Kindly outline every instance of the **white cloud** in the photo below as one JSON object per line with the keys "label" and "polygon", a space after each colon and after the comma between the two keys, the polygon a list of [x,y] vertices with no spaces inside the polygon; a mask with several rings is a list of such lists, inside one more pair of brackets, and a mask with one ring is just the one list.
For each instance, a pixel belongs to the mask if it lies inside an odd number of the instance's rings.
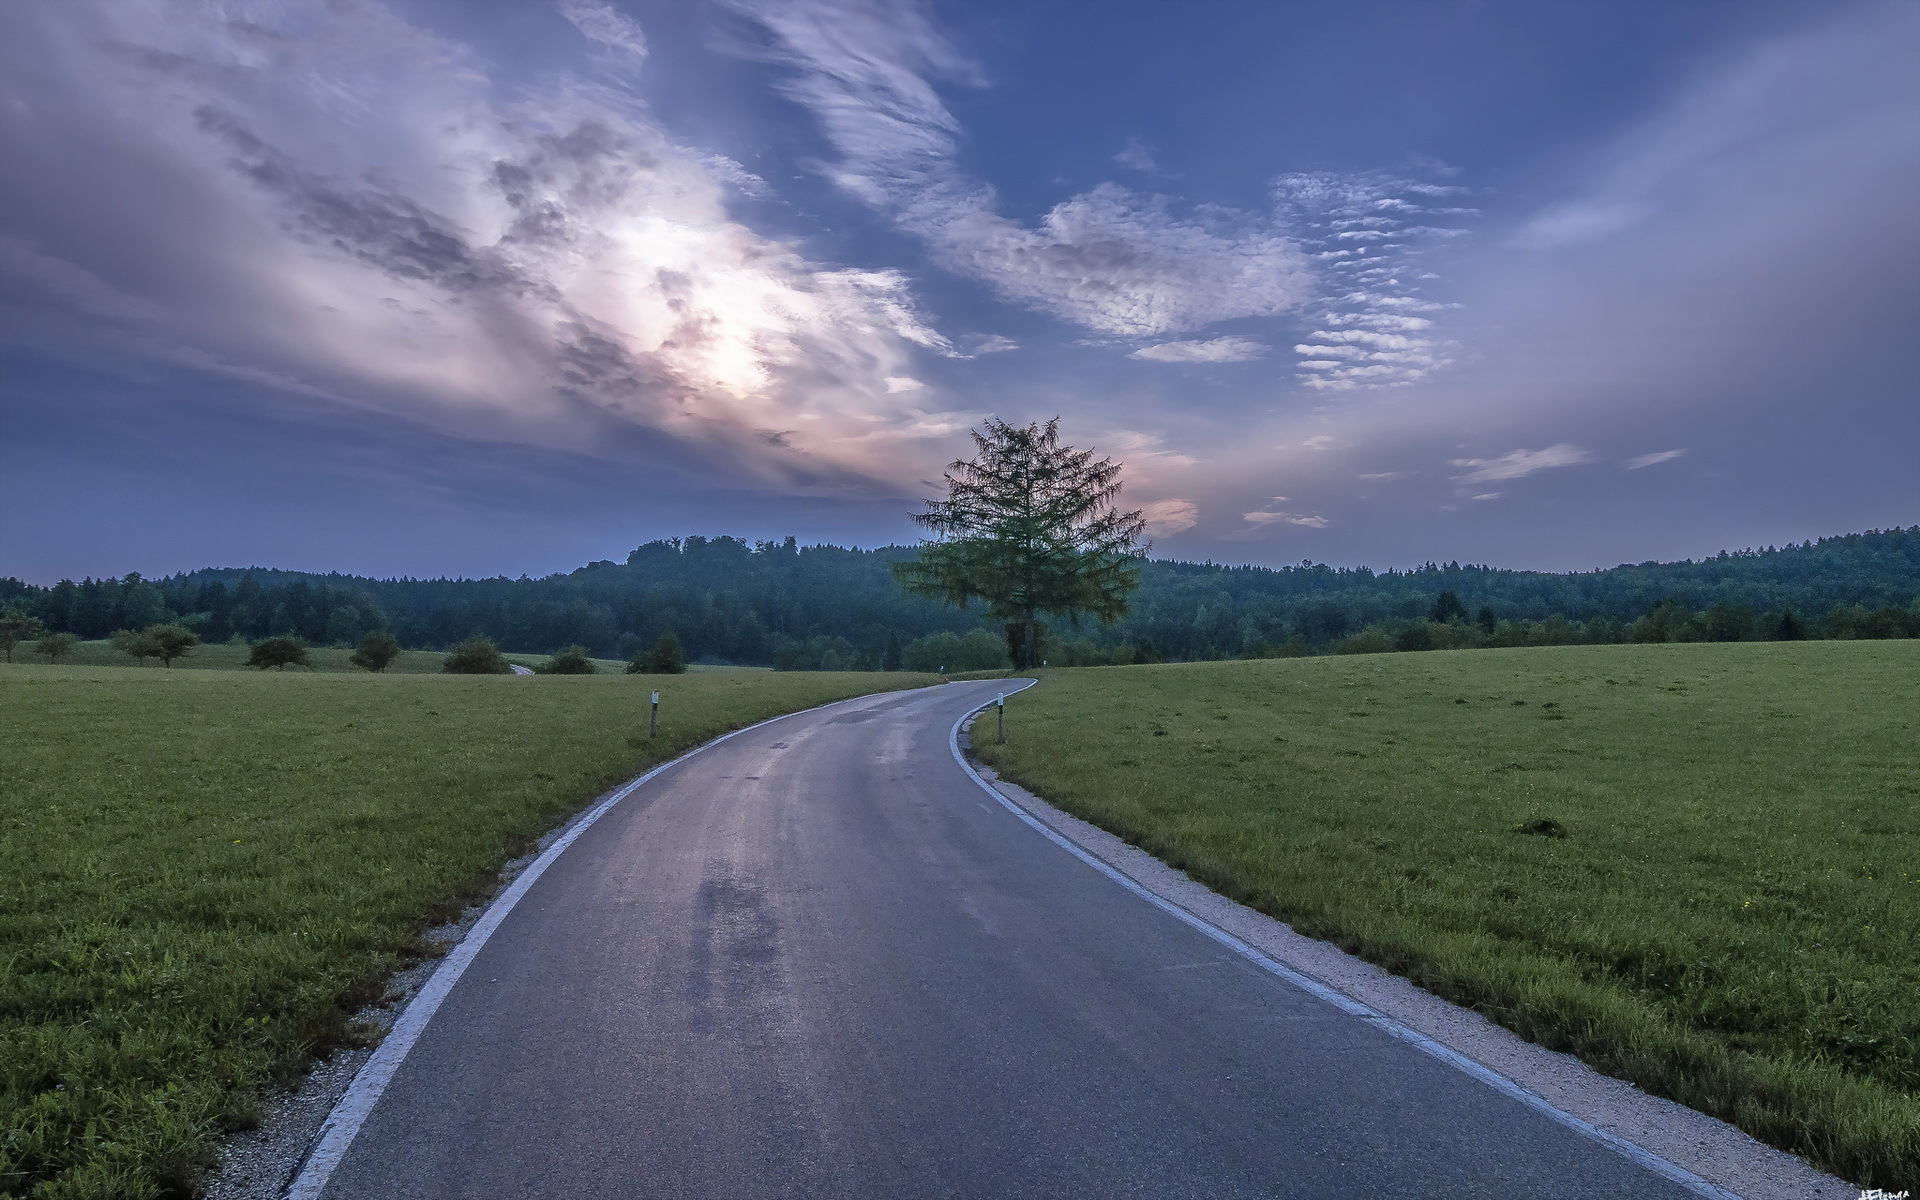
{"label": "white cloud", "polygon": [[962,172],[956,162],[959,125],[936,92],[935,81],[978,82],[978,70],[952,47],[919,7],[883,7],[832,0],[731,0],[735,8],[763,24],[777,45],[771,56],[797,72],[783,90],[813,113],[840,157],[824,168],[828,179],[926,242],[945,267],[984,282],[1006,299],[1115,337],[1149,337],[1190,330],[1224,319],[1273,315],[1293,308],[1312,294],[1313,273],[1295,243],[1266,217],[1211,207],[1183,216],[1166,196],[1146,196],[1109,182],[1056,204],[1032,226],[1001,216],[993,187]]}
{"label": "white cloud", "polygon": [[1625,460],[1622,465],[1625,470],[1636,470],[1676,459],[1688,452],[1683,448],[1645,454]]}
{"label": "white cloud", "polygon": [[1020,343],[1010,338],[1000,335],[981,335],[973,342],[971,350],[974,355],[983,356],[1013,351],[1020,349]]}
{"label": "white cloud", "polygon": [[747,170],[738,162],[724,155],[710,155],[701,160],[713,177],[734,187],[744,194],[758,198],[767,198],[774,194],[764,178]]}
{"label": "white cloud", "polygon": [[1330,523],[1326,518],[1315,515],[1304,515],[1275,511],[1255,511],[1242,514],[1243,519],[1257,528],[1279,523],[1317,529],[1327,527]]}
{"label": "white cloud", "polygon": [[[8,330],[49,350],[107,364],[159,359],[487,437],[611,453],[607,428],[644,428],[651,451],[771,480],[899,476],[915,467],[901,445],[929,436],[893,395],[918,353],[954,350],[917,312],[908,279],[898,272],[828,269],[734,221],[727,188],[753,185],[743,167],[679,143],[619,86],[561,75],[500,86],[469,48],[416,26],[371,0],[336,7],[262,6],[251,23],[227,20],[225,8],[71,0],[15,21],[0,69],[39,111],[60,112],[70,140],[51,158],[0,125],[0,153],[34,160],[45,217],[12,233],[34,253],[0,255],[0,279],[39,299],[33,327]],[[602,3],[565,3],[562,11],[591,39],[630,58],[646,50],[640,27]],[[106,188],[144,201],[115,207],[104,226],[75,197]]]}
{"label": "white cloud", "polygon": [[1337,444],[1337,440],[1332,435],[1316,435],[1306,439],[1300,443],[1301,447],[1313,451],[1323,451]]}
{"label": "white cloud", "polygon": [[1588,451],[1567,443],[1560,443],[1538,450],[1517,449],[1495,459],[1451,459],[1453,466],[1472,469],[1456,478],[1461,483],[1477,483],[1522,478],[1543,470],[1582,464],[1592,461],[1594,456]]}
{"label": "white cloud", "polygon": [[644,61],[649,51],[643,31],[639,25],[607,4],[593,0],[560,0],[558,6],[561,13],[589,39],[630,56],[636,61]]}
{"label": "white cloud", "polygon": [[1164,536],[1182,532],[1194,526],[1199,519],[1199,510],[1196,503],[1189,499],[1167,498],[1144,503],[1140,510],[1145,519],[1148,533],[1154,536]]}
{"label": "white cloud", "polygon": [[[1413,270],[1414,264],[1432,245],[1462,237],[1467,231],[1459,226],[1413,223],[1412,217],[1453,218],[1473,215],[1473,209],[1435,209],[1406,197],[1433,195],[1436,186],[1379,173],[1345,174],[1314,173],[1284,175],[1274,182],[1274,198],[1316,260],[1325,263],[1324,292],[1316,298],[1321,329],[1296,348],[1300,382],[1315,390],[1340,392],[1364,388],[1405,387],[1454,362],[1454,343],[1434,333],[1434,320],[1410,314],[1458,307],[1417,294],[1419,281],[1439,278],[1434,272]],[[1391,345],[1349,335],[1369,331],[1389,331],[1400,338]],[[1326,342],[1344,340],[1351,344],[1347,353],[1336,353]],[[1464,191],[1448,184],[1441,191]]]}
{"label": "white cloud", "polygon": [[1112,157],[1113,162],[1139,172],[1153,172],[1158,169],[1154,149],[1136,137],[1131,137],[1123,149]]}
{"label": "white cloud", "polygon": [[1247,338],[1227,336],[1204,341],[1175,341],[1148,346],[1133,351],[1128,357],[1149,361],[1173,363],[1219,363],[1252,361],[1264,356],[1269,350],[1265,345]]}
{"label": "white cloud", "polygon": [[1495,500],[1502,497],[1503,492],[1492,492],[1477,494],[1470,498],[1474,501],[1488,501]]}
{"label": "white cloud", "polygon": [[898,376],[890,376],[883,379],[886,392],[891,394],[922,390],[926,385],[916,378]]}

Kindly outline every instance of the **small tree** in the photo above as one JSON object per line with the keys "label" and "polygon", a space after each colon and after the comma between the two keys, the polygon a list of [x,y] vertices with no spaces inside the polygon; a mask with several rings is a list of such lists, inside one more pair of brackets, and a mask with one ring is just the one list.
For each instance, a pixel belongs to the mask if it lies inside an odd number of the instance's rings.
{"label": "small tree", "polygon": [[39,619],[28,614],[24,608],[19,606],[10,606],[0,613],[0,649],[4,649],[6,661],[11,662],[12,651],[19,642],[40,637],[46,630]]}
{"label": "small tree", "polygon": [[512,667],[492,642],[484,636],[475,636],[455,646],[449,653],[443,664],[442,673],[471,674],[512,674]]}
{"label": "small tree", "polygon": [[127,629],[115,630],[109,637],[109,643],[117,650],[137,659],[143,659],[150,656],[150,647],[142,638],[139,631]]}
{"label": "small tree", "polygon": [[59,660],[72,650],[77,643],[77,637],[69,632],[44,634],[34,645],[35,652],[45,655],[51,664],[57,664]]}
{"label": "small tree", "polygon": [[186,656],[201,642],[198,634],[181,626],[172,624],[161,624],[148,627],[140,635],[151,647],[150,656],[159,658],[165,667],[169,667],[174,659]]}
{"label": "small tree", "polygon": [[1495,632],[1497,625],[1496,615],[1491,607],[1482,605],[1476,616],[1476,623],[1484,634],[1491,636]]}
{"label": "small tree", "polygon": [[173,659],[186,655],[200,640],[197,634],[178,625],[156,624],[137,631],[123,630],[115,632],[110,639],[115,648],[137,659],[158,658],[169,668]]}
{"label": "small tree", "polygon": [[675,674],[684,673],[686,669],[682,645],[676,634],[670,631],[658,638],[649,656],[650,673],[661,674]]}
{"label": "small tree", "polygon": [[399,655],[401,648],[396,639],[388,632],[372,632],[363,637],[358,648],[349,659],[353,664],[371,672],[380,673]]}
{"label": "small tree", "polygon": [[1058,443],[1058,419],[1021,428],[995,418],[972,435],[979,452],[975,459],[955,461],[946,473],[947,499],[930,501],[913,519],[933,534],[914,561],[895,564],[893,574],[907,591],[944,600],[965,609],[974,600],[985,601],[991,618],[1004,623],[1016,666],[1033,666],[1039,659],[1043,612],[1077,620],[1087,614],[1109,624],[1126,614],[1129,594],[1140,584],[1140,562],[1149,547],[1138,540],[1145,527],[1142,513],[1114,507],[1121,488],[1119,464]]}
{"label": "small tree", "polygon": [[533,668],[538,674],[595,674],[598,669],[583,646],[576,644],[568,646],[552,654],[546,662]]}
{"label": "small tree", "polygon": [[277,668],[283,671],[289,665],[309,666],[308,647],[300,637],[289,635],[278,635],[251,645],[247,664],[260,669]]}

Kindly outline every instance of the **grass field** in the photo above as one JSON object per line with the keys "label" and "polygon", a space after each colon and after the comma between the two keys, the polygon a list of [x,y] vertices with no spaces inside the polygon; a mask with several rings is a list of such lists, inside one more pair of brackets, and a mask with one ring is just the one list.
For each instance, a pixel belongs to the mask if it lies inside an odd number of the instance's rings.
{"label": "grass field", "polygon": [[[387,975],[423,952],[419,934],[488,890],[502,862],[615,781],[734,726],[838,698],[932,682],[931,676],[715,671],[684,676],[494,677],[198,670],[175,667],[0,666],[0,1104],[0,1195],[60,1198],[186,1196],[222,1133],[249,1118],[263,1089],[296,1074],[314,1052],[351,1041],[350,1012],[381,994]],[[662,690],[661,735],[646,738],[647,695]]]}
{"label": "grass field", "polygon": [[1576,1053],[1603,1070],[1723,1118],[1863,1185],[1920,1188],[1920,641],[1538,648],[1055,671],[1008,705],[1009,744],[978,749],[1011,779],[1179,866],[1222,892],[1386,966],[1543,1044]]}

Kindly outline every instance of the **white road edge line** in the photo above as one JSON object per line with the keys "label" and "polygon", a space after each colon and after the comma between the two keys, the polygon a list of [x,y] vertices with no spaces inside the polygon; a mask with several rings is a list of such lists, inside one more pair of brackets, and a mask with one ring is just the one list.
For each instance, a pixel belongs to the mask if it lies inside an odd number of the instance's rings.
{"label": "white road edge line", "polygon": [[891,692],[856,696],[781,715],[723,734],[651,769],[623,785],[584,814],[516,877],[489,905],[464,938],[448,954],[399,1017],[370,1059],[363,1065],[323,1125],[314,1146],[285,1195],[285,1200],[318,1200],[357,1135],[435,1012],[495,931],[559,855],[611,809],[656,776],[725,741],[782,720]]}
{"label": "white road edge line", "polygon": [[[1426,1035],[1274,959],[1239,938],[1156,893],[1061,834],[1006,797],[977,772],[960,749],[958,737],[966,721],[993,706],[991,701],[962,715],[949,730],[950,753],[969,777],[1008,811],[1062,849],[1141,898],[1266,971],[1394,1037],[1407,1042],[1545,1116],[1612,1149],[1641,1166],[1708,1200],[1742,1200],[1739,1196],[1620,1137],[1565,1112],[1532,1091]],[[1030,679],[1008,696],[1038,683]]]}

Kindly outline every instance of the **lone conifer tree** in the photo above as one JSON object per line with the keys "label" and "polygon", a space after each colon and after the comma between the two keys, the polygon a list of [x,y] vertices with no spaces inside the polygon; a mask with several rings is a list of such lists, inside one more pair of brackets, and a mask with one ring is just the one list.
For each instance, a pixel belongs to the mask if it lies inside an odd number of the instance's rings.
{"label": "lone conifer tree", "polygon": [[894,575],[906,590],[966,607],[974,600],[984,601],[992,618],[1005,623],[1009,650],[1018,669],[1039,662],[1042,613],[1075,620],[1089,615],[1109,624],[1126,614],[1130,593],[1140,584],[1140,562],[1149,548],[1139,540],[1145,524],[1139,511],[1119,511],[1114,504],[1121,489],[1120,464],[1058,443],[1058,419],[1018,427],[995,418],[973,433],[978,457],[954,462],[945,475],[948,498],[930,501],[913,519],[934,535],[922,544],[916,560],[894,565]]}

